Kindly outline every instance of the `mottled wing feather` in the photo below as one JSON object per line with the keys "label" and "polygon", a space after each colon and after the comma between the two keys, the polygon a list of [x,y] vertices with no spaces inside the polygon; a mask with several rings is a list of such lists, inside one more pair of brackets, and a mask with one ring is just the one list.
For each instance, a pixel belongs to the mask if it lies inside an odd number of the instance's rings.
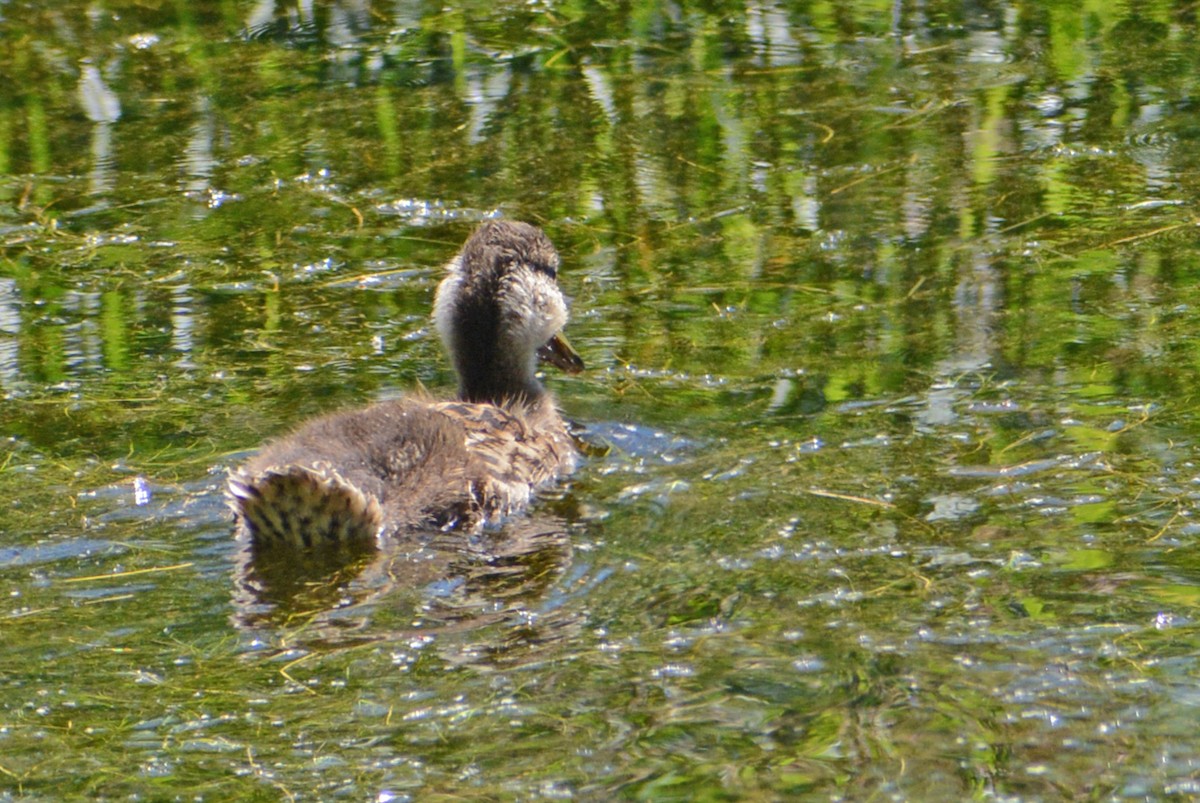
{"label": "mottled wing feather", "polygon": [[536,489],[572,469],[574,464],[574,449],[557,415],[547,416],[543,427],[495,405],[449,402],[436,405],[439,410],[458,421],[464,427],[467,450],[483,469],[473,491],[486,521],[493,522],[526,505]]}

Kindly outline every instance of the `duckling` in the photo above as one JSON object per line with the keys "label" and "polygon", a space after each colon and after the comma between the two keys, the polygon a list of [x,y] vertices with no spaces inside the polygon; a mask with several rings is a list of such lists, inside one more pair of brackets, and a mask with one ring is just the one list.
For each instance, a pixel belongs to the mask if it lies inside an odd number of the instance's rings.
{"label": "duckling", "polygon": [[434,528],[474,533],[524,508],[537,489],[574,470],[577,451],[554,402],[535,375],[538,359],[575,374],[584,369],[582,360],[562,335],[568,308],[556,280],[560,256],[542,230],[526,223],[494,220],[481,224],[447,266],[434,298],[433,320],[458,376],[458,399],[441,402],[417,395],[320,417],[270,445],[227,478],[226,498],[235,515],[239,537],[248,539],[254,549],[377,544],[408,531]]}

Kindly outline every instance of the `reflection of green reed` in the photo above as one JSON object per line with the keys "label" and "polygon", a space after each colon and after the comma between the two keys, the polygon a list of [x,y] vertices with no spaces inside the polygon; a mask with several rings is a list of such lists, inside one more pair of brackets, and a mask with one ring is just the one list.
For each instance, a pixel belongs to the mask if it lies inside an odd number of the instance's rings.
{"label": "reflection of green reed", "polygon": [[102,296],[102,305],[101,316],[103,339],[104,360],[106,368],[118,376],[129,369],[129,361],[126,314],[129,302],[119,290],[105,292]]}
{"label": "reflection of green reed", "polygon": [[[7,175],[10,171],[12,163],[11,143],[13,122],[14,115],[12,111],[4,108],[0,108],[0,175]],[[5,183],[0,185],[0,198],[8,200],[12,193],[12,187]]]}
{"label": "reflection of green reed", "polygon": [[53,167],[50,141],[45,107],[41,96],[30,93],[26,99],[26,111],[28,143],[30,158],[30,166],[33,173],[40,174],[49,173]]}
{"label": "reflection of green reed", "polygon": [[[584,220],[587,227],[561,227],[578,254],[609,247],[615,279],[586,301],[618,307],[619,357],[687,372],[769,373],[803,360],[819,363],[831,378],[830,399],[915,387],[956,334],[946,305],[993,218],[1013,228],[1000,250],[1036,236],[1068,254],[1062,263],[997,261],[1001,287],[1035,274],[1023,297],[1041,305],[1036,327],[1006,328],[1005,356],[1045,367],[1064,356],[1060,333],[1080,326],[1061,303],[1064,275],[1079,271],[1091,246],[1113,255],[1104,243],[1144,230],[1136,219],[1115,220],[1109,189],[1134,198],[1144,182],[1134,164],[1112,160],[1111,170],[1069,155],[1020,160],[1028,130],[1043,125],[1031,102],[1054,83],[1034,69],[1022,84],[1005,67],[972,67],[965,77],[942,68],[945,49],[876,52],[875,72],[837,71],[838,51],[851,31],[885,37],[891,23],[864,3],[837,11],[815,6],[788,18],[794,54],[774,65],[747,43],[744,18],[719,19],[695,8],[674,19],[654,5],[538,16],[520,8],[422,12],[420,25],[398,34],[376,15],[357,34],[362,56],[378,57],[377,73],[347,59],[360,85],[344,85],[315,53],[328,53],[328,17],[317,13],[310,32],[289,32],[297,10],[282,3],[270,34],[245,42],[230,38],[242,23],[231,5],[216,17],[179,9],[165,23],[181,41],[205,47],[151,48],[104,72],[132,112],[116,127],[117,155],[131,177],[113,192],[134,211],[85,214],[76,227],[133,225],[144,237],[176,239],[190,279],[206,284],[282,272],[330,254],[349,262],[387,256],[398,222],[370,214],[377,197],[431,199],[557,221]],[[84,165],[74,96],[77,73],[33,47],[12,53],[23,102],[5,107],[26,124],[0,127],[3,159],[14,169],[63,177]],[[1039,20],[1052,47],[1031,53],[1058,80],[1074,80],[1088,66],[1078,54],[1094,48],[1102,61],[1116,44],[1121,12],[1098,9],[1089,22],[1058,8]],[[203,210],[207,198],[183,198],[168,180],[195,129],[211,124],[216,132],[212,184],[243,197],[217,210]],[[74,31],[71,59],[115,34],[53,11],[23,21],[34,40],[55,41],[55,24]],[[471,77],[503,78],[478,142],[468,139]],[[102,324],[110,367],[130,368],[141,345],[118,338],[117,314],[106,297]],[[59,217],[89,203],[72,188],[37,181],[29,200]],[[1097,82],[1113,121],[1136,119],[1138,97]],[[1096,316],[1082,323],[1095,350],[1120,338]],[[329,167],[331,188],[295,182],[296,175]],[[914,228],[899,213],[914,196],[925,206]],[[169,274],[178,260],[150,258],[150,271]],[[45,269],[52,272],[61,242],[49,237]],[[841,314],[858,303],[870,306],[869,318]],[[854,322],[823,326],[825,310]],[[136,30],[139,12],[130,9],[120,23]],[[824,235],[843,237],[835,249],[822,248]],[[814,206],[817,232],[800,212]],[[261,161],[237,168],[241,154]]]}

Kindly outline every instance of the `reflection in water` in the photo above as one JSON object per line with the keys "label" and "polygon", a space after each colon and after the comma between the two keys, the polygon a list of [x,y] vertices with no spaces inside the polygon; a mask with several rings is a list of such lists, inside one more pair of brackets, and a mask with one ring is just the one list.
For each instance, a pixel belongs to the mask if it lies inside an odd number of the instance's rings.
{"label": "reflection in water", "polygon": [[927,393],[925,408],[916,417],[923,426],[932,428],[950,426],[957,422],[959,415],[957,409],[962,400],[972,392],[975,382],[958,383],[957,378],[964,375],[982,376],[995,370],[1001,356],[996,334],[996,323],[1002,296],[1000,277],[988,254],[981,248],[972,248],[960,262],[960,272],[953,299],[955,328],[953,347],[937,364],[934,384]]}
{"label": "reflection in water", "polygon": [[106,124],[114,123],[122,116],[118,96],[106,85],[97,67],[85,62],[81,72],[78,91],[85,114],[91,122]]}
{"label": "reflection in water", "polygon": [[811,232],[821,231],[821,202],[818,195],[818,178],[814,175],[797,171],[790,174],[791,203],[792,213],[797,225]]}
{"label": "reflection in water", "polygon": [[[234,625],[250,631],[283,626],[296,628],[287,641],[335,645],[349,642],[433,637],[446,632],[464,632],[495,624],[516,625],[525,636],[513,636],[533,643],[554,639],[547,634],[529,635],[527,631],[541,631],[529,609],[538,609],[549,588],[564,574],[571,561],[571,546],[565,521],[543,516],[510,522],[500,529],[470,537],[458,532],[431,534],[392,544],[382,550],[371,546],[303,553],[288,551],[258,555],[244,542],[238,546],[234,581]],[[565,614],[546,614],[545,621],[553,633],[562,633]],[[399,631],[385,625],[398,617],[405,623]],[[379,613],[381,605],[387,608],[386,616]]]}
{"label": "reflection in water", "polygon": [[484,133],[493,113],[508,94],[512,80],[511,69],[506,65],[490,65],[485,69],[468,71],[463,101],[468,106],[470,114],[469,133],[469,140],[473,145],[484,141]]}
{"label": "reflection in water", "polygon": [[64,338],[64,362],[66,367],[71,369],[71,373],[78,375],[103,368],[103,340],[101,332],[102,314],[102,300],[100,292],[72,292],[65,295],[62,303],[64,309],[76,314],[78,321],[76,325],[65,327]]}
{"label": "reflection in water", "polygon": [[614,100],[613,86],[606,72],[592,65],[584,65],[581,71],[582,76],[586,82],[591,98],[603,111],[609,125],[615,125],[619,122]]}
{"label": "reflection in water", "polygon": [[327,44],[335,51],[331,54],[333,61],[333,68],[330,75],[331,80],[350,85],[357,84],[357,70],[356,65],[363,57],[359,49],[363,32],[369,30],[370,11],[366,0],[344,0],[329,7],[326,35]]}
{"label": "reflection in water", "polygon": [[[1144,169],[1146,193],[1149,198],[1157,197],[1166,192],[1174,192],[1178,179],[1178,171],[1170,161],[1171,148],[1151,142],[1136,148],[1132,152],[1134,157]],[[1169,110],[1164,104],[1148,100],[1140,107],[1138,125],[1141,130],[1155,130]]]}
{"label": "reflection in water", "polygon": [[936,161],[934,152],[926,152],[919,155],[905,175],[900,219],[905,237],[912,241],[918,241],[927,235],[932,218],[931,209],[932,205],[931,190],[936,184],[936,177],[930,168]]}
{"label": "reflection in water", "polygon": [[289,32],[310,31],[314,28],[314,0],[298,0],[294,2],[279,2],[279,0],[259,0],[247,14],[246,28],[251,37],[256,37],[282,30]]}
{"label": "reflection in water", "polygon": [[1008,47],[1002,36],[1000,31],[979,29],[971,32],[967,53],[967,61],[971,63],[986,64],[1003,64],[1009,60]]}
{"label": "reflection in water", "polygon": [[753,2],[747,4],[746,32],[761,60],[772,67],[785,66],[799,63],[803,55],[792,34],[792,28],[786,10],[776,5]]}
{"label": "reflection in water", "polygon": [[246,29],[252,33],[263,29],[274,21],[276,0],[258,0],[249,11],[246,20]]}
{"label": "reflection in water", "polygon": [[[331,46],[341,49],[352,49],[360,44],[361,33],[370,29],[370,10],[366,0],[343,0],[334,4],[329,10],[326,35],[327,41]],[[352,56],[357,58],[357,52]]]}
{"label": "reflection in water", "polygon": [[171,346],[180,356],[178,368],[194,368],[195,364],[192,360],[194,345],[194,311],[192,306],[193,298],[190,292],[190,285],[185,284],[171,288]]}
{"label": "reflection in water", "polygon": [[334,65],[329,75],[332,81],[354,83],[355,75],[351,64],[360,60],[361,54],[358,50],[364,32],[370,31],[372,18],[370,4],[365,0],[343,0],[322,6],[323,15],[319,18],[313,0],[258,0],[246,15],[245,34],[252,39],[278,38],[296,44],[311,45],[319,42],[331,47],[330,58]]}
{"label": "reflection in water", "polygon": [[187,178],[184,185],[186,194],[192,197],[203,198],[211,187],[211,179],[215,165],[214,148],[214,138],[215,124],[209,98],[203,95],[197,95],[194,104],[195,113],[191,129],[191,133],[184,151],[181,167]]}
{"label": "reflection in water", "polygon": [[376,550],[372,547],[361,546],[310,552],[291,552],[279,551],[272,554],[255,555],[248,544],[241,544],[236,557],[235,590],[234,600],[237,613],[236,623],[244,627],[254,623],[284,623],[296,617],[305,617],[346,604],[349,582],[368,580],[378,573]]}
{"label": "reflection in water", "polygon": [[956,332],[954,353],[940,363],[943,376],[966,371],[982,371],[995,366],[999,353],[999,345],[996,339],[996,322],[1003,297],[1001,277],[988,253],[981,248],[969,251],[955,289],[953,304],[955,314]]}
{"label": "reflection in water", "polygon": [[114,161],[112,151],[112,128],[109,124],[101,123],[93,127],[91,145],[91,151],[93,159],[93,166],[89,176],[89,193],[94,194],[102,194],[112,189],[114,180]]}
{"label": "reflection in water", "polygon": [[20,379],[19,360],[19,342],[17,338],[21,328],[20,309],[20,301],[15,280],[6,278],[0,278],[0,387],[13,389]]}
{"label": "reflection in water", "polygon": [[121,117],[121,109],[118,97],[105,83],[98,69],[86,61],[81,70],[78,92],[81,104],[88,119],[94,123],[91,142],[92,169],[89,175],[89,193],[100,194],[112,190],[114,178],[114,162],[112,150],[112,125]]}

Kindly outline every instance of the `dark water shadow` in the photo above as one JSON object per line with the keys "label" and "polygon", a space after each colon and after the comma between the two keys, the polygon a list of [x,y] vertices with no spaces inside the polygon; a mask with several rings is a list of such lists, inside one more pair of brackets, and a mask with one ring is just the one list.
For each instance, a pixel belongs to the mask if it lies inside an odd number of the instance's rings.
{"label": "dark water shadow", "polygon": [[244,544],[235,555],[232,623],[240,630],[281,646],[318,650],[371,642],[411,641],[528,619],[529,613],[570,566],[572,552],[567,520],[548,513],[536,517],[511,521],[501,528],[472,536],[456,532],[414,534],[411,539],[384,546],[303,554],[256,555]]}

